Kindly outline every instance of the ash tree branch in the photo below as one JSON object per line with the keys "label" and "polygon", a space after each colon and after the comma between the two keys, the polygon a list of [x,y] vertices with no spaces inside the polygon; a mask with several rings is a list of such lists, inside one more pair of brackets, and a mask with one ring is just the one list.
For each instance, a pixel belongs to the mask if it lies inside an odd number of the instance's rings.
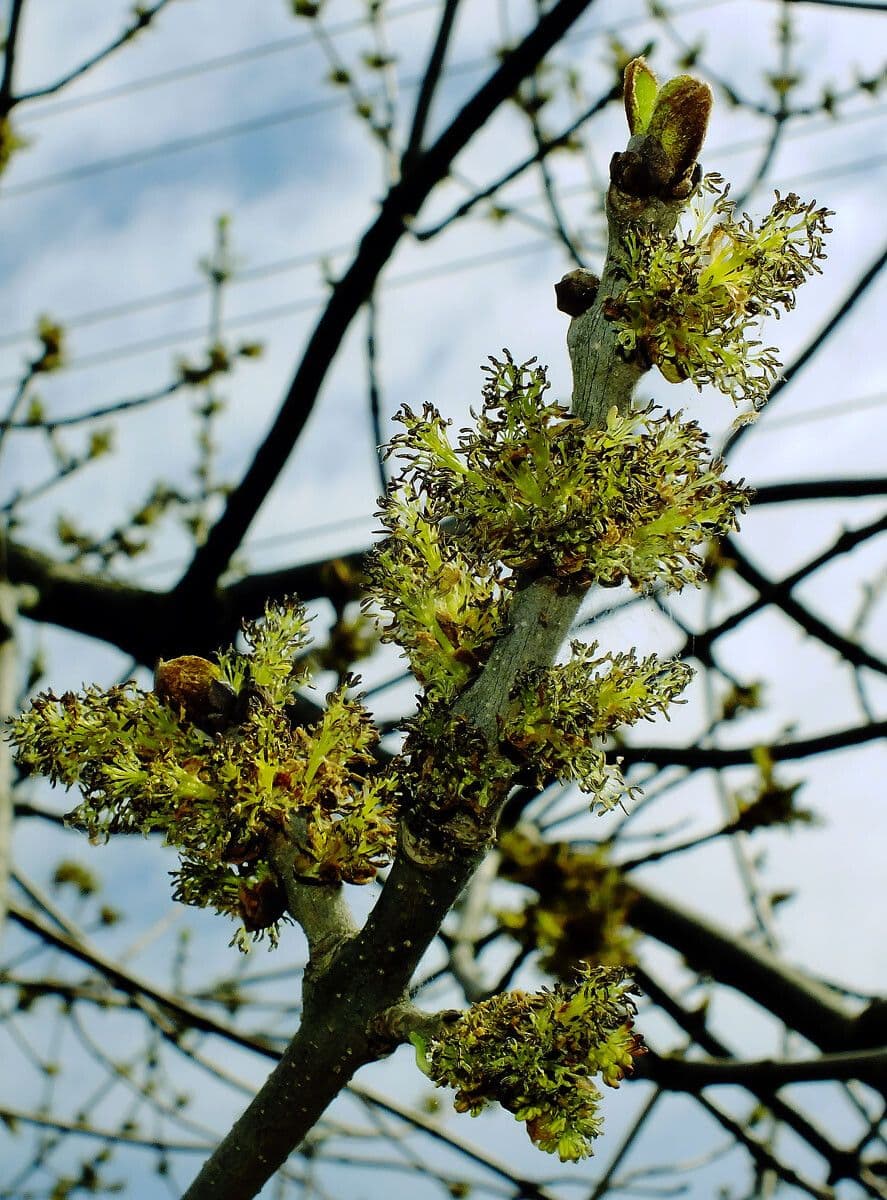
{"label": "ash tree branch", "polygon": [[788,589],[771,581],[750,562],[732,538],[726,538],[724,543],[727,556],[733,561],[736,573],[746,582],[756,589],[765,603],[776,607],[811,636],[838,652],[844,660],[858,667],[866,667],[881,674],[887,675],[887,663],[837,631],[825,621],[811,613],[803,604],[793,598]]}
{"label": "ash tree branch", "polygon": [[[848,552],[865,541],[887,530],[887,515],[864,526],[843,531],[831,546],[781,580],[768,585],[779,595],[788,595],[797,584],[838,557]],[[763,588],[757,598],[699,634],[689,634],[681,651],[681,656],[694,656],[703,661],[716,640],[740,626],[743,622],[765,607],[769,602]]]}
{"label": "ash tree branch", "polygon": [[[164,991],[124,969],[82,940],[54,928],[17,905],[12,907],[11,918],[45,943],[82,962],[106,978],[116,989],[124,994],[181,1054],[202,1065],[180,1038],[182,1028],[195,1028],[274,1062],[281,1058],[280,1050],[261,1038],[245,1033],[212,1017],[170,993]],[[518,1188],[527,1200],[549,1200],[550,1195],[547,1191],[521,1179],[507,1166],[407,1107],[375,1093],[372,1089],[351,1084],[348,1089],[373,1106],[405,1122]]]}
{"label": "ash tree branch", "polygon": [[655,1108],[662,1099],[663,1093],[659,1088],[654,1089],[627,1131],[603,1173],[596,1181],[593,1189],[588,1196],[588,1200],[601,1200],[610,1193],[610,1187],[620,1167],[634,1146],[644,1129]]}
{"label": "ash tree branch", "polygon": [[884,13],[884,5],[882,0],[784,0],[788,4],[805,4],[841,8],[848,10],[871,11]]}
{"label": "ash tree branch", "polygon": [[31,619],[52,623],[114,645],[141,661],[152,666],[158,657],[157,640],[169,626],[172,614],[168,595],[87,572],[75,565],[59,562],[41,551],[13,542],[7,548],[7,568],[11,582],[33,586],[37,597],[28,614]]}
{"label": "ash tree branch", "polygon": [[42,1113],[2,1106],[0,1110],[0,1119],[12,1129],[18,1122],[69,1135],[77,1135],[104,1142],[109,1145],[130,1146],[154,1150],[164,1153],[182,1153],[197,1154],[205,1152],[211,1144],[206,1140],[202,1142],[180,1142],[168,1138],[158,1139],[127,1132],[97,1128],[92,1122],[86,1124],[50,1117]]}
{"label": "ash tree branch", "polygon": [[431,109],[440,79],[450,40],[460,0],[445,0],[437,32],[422,80],[402,161],[402,174],[409,166],[421,149]]}
{"label": "ash tree branch", "polygon": [[834,1192],[830,1186],[824,1187],[807,1179],[787,1164],[776,1158],[768,1144],[750,1134],[745,1127],[704,1097],[700,1097],[697,1102],[741,1145],[745,1147],[758,1169],[774,1173],[782,1182],[793,1186],[804,1192],[815,1200],[834,1200]]}
{"label": "ash tree branch", "polygon": [[710,973],[722,984],[734,988],[754,1001],[824,1051],[839,1053],[864,1047],[882,1047],[887,1040],[887,1018],[879,1016],[873,1021],[865,1015],[873,1010],[871,1006],[856,1016],[826,987],[783,962],[771,952],[697,914],[688,912],[679,904],[644,885],[632,884],[630,890],[632,900],[629,919],[635,928],[680,952],[690,965]]}
{"label": "ash tree branch", "polygon": [[[418,962],[495,836],[495,812],[430,859],[417,855],[415,831],[404,821],[398,855],[378,903],[363,929],[356,932],[342,913],[303,910],[315,969],[305,981],[303,1022],[265,1086],[211,1158],[187,1194],[190,1200],[249,1197],[261,1188],[361,1065],[382,1056],[390,1048],[375,1026],[380,1014],[402,1002]],[[294,394],[288,429],[295,436],[272,450],[277,467],[262,482],[246,486],[269,442],[265,443],[215,530],[215,545],[198,552],[173,599],[209,593],[279,472],[320,387],[336,347],[366,294],[353,289],[358,281],[370,288],[403,230],[404,221],[434,186],[435,171],[459,151],[459,139],[451,129],[431,149],[417,158],[413,173],[389,193],[378,221],[367,234],[345,281],[363,259],[364,274],[336,287],[297,374],[294,389],[314,347],[313,367],[279,413],[276,430]],[[582,592],[566,593],[551,580],[522,578],[508,616],[508,625],[476,682],[458,699],[455,711],[486,739],[491,759],[497,759],[498,723],[519,671],[552,661],[578,609]],[[614,296],[615,272],[605,270],[597,303],[571,326],[569,344],[574,367],[574,412],[598,427],[611,405],[624,412],[642,369],[618,354],[615,334],[605,315],[605,304]],[[789,998],[809,1025],[815,1013],[842,1034],[859,1036],[856,1021],[825,992],[821,995],[789,977],[795,989]],[[777,973],[755,953],[751,965],[757,988],[763,992]],[[557,12],[575,11],[566,28],[585,6],[560,2],[540,22],[539,29]],[[657,221],[665,228],[679,212],[664,205]],[[292,892],[289,905],[296,914],[307,897]],[[468,120],[461,145],[471,135]]]}
{"label": "ash tree branch", "polygon": [[80,566],[61,562],[39,550],[12,541],[7,548],[7,570],[11,583],[31,585],[36,597],[27,614],[30,619],[44,621],[113,645],[151,668],[159,658],[182,653],[210,653],[233,638],[243,617],[260,615],[268,599],[296,593],[306,601],[322,595],[343,603],[359,596],[361,553],[248,576],[192,606],[182,605],[175,593],[161,593],[85,570]]}
{"label": "ash tree branch", "polygon": [[[79,940],[62,931],[57,930],[15,903],[10,903],[8,917],[39,938],[44,945],[53,946],[98,971],[123,993],[134,998],[142,997],[155,1003],[175,1020],[178,1028],[192,1028],[211,1034],[220,1032],[220,1025],[200,1009],[132,974],[83,940]],[[276,1056],[277,1051],[262,1040],[229,1028],[224,1035],[232,1042],[246,1049]]]}
{"label": "ash tree branch", "polygon": [[[860,1171],[859,1154],[836,1145],[816,1126],[770,1088],[760,1088],[754,1083],[747,1088],[779,1120],[783,1122],[808,1144],[828,1164],[830,1184],[845,1178],[857,1181]],[[633,975],[645,994],[710,1056],[723,1059],[734,1059],[727,1045],[707,1028],[705,1010],[688,1010],[650,974],[644,966],[633,967]],[[869,1191],[873,1196],[880,1193]]]}
{"label": "ash tree branch", "polygon": [[684,1091],[693,1094],[710,1086],[737,1085],[758,1089],[776,1089],[796,1083],[850,1080],[857,1080],[883,1089],[887,1082],[887,1046],[876,1049],[825,1054],[813,1059],[785,1060],[766,1059],[739,1061],[728,1059],[693,1060],[674,1056],[649,1053],[640,1061],[634,1074],[638,1077],[652,1080],[665,1090]]}
{"label": "ash tree branch", "polygon": [[299,881],[294,863],[299,842],[290,828],[285,835],[281,834],[272,847],[272,860],[279,878],[284,882],[288,910],[303,929],[309,945],[309,971],[316,973],[342,945],[356,934],[357,930],[350,907],[345,899],[342,885],[321,885]]}
{"label": "ash tree branch", "polygon": [[617,863],[619,871],[627,872],[688,851],[697,849],[718,839],[745,831],[741,821],[737,820],[723,825],[719,828],[679,843],[673,843],[648,851],[641,855]]}
{"label": "ash tree branch", "polygon": [[488,185],[471,195],[442,220],[421,230],[414,231],[413,235],[418,242],[433,239],[451,224],[467,215],[482,201],[490,198],[554,151],[569,142],[578,129],[610,103],[621,96],[622,89],[620,84],[616,84],[589,106],[559,134],[548,139],[531,154]]}
{"label": "ash tree branch", "polygon": [[559,0],[457,114],[448,127],[429,148],[414,158],[411,168],[384,198],[378,217],[364,235],[350,267],[336,283],[326,307],[314,329],[278,414],[241,482],[230,495],[223,514],[193,558],[178,587],[179,595],[211,591],[245,534],[288,459],[312,411],[329,368],[354,317],[365,302],[408,225],[436,185],[445,178],[456,156],[591,4],[594,0]]}
{"label": "ash tree branch", "polygon": [[[755,751],[761,745],[736,748],[685,746],[632,745],[619,746],[618,755],[624,765],[646,763],[660,767],[681,766],[693,769],[708,769],[721,770],[729,767],[753,764]],[[879,740],[887,736],[887,719],[835,731],[815,737],[766,746],[773,761],[788,761],[830,752]]]}
{"label": "ash tree branch", "polygon": [[7,913],[9,882],[12,866],[12,845],[14,809],[12,748],[7,739],[2,736],[2,727],[15,714],[18,689],[18,663],[16,641],[17,608],[19,599],[16,588],[0,575],[0,942],[2,942]]}
{"label": "ash tree branch", "polygon": [[[405,809],[398,824],[398,852],[379,899],[360,932],[342,944],[304,990],[302,1022],[280,1062],[186,1193],[187,1200],[231,1200],[256,1194],[302,1140],[359,1067],[389,1052],[391,1041],[378,1033],[379,1016],[407,999],[412,975],[443,921],[495,840],[496,827],[508,788],[503,781],[502,800],[473,815],[456,807],[428,842],[422,814]],[[553,663],[588,586],[578,583],[572,591],[553,578],[520,577],[502,630],[477,678],[454,700],[453,711],[485,746],[489,769],[515,782],[520,768],[499,749],[500,720],[509,705],[515,680],[525,669]],[[574,375],[573,412],[593,428],[601,428],[613,406],[624,415],[644,367],[619,353],[618,334],[605,313],[620,285],[619,250],[628,230],[639,220],[661,231],[674,228],[684,201],[623,193],[613,184],[610,213],[612,246],[594,303],[571,323],[567,341]]]}
{"label": "ash tree branch", "polygon": [[846,498],[868,498],[887,495],[887,476],[801,481],[761,485],[752,490],[751,505],[759,505],[789,502]]}
{"label": "ash tree branch", "polygon": [[36,430],[52,432],[59,428],[75,426],[80,424],[115,416],[125,412],[158,402],[170,397],[186,386],[184,380],[178,379],[151,392],[118,401],[82,412],[34,422],[25,420],[13,421],[0,421],[0,430],[15,430],[19,431]]}
{"label": "ash tree branch", "polygon": [[569,230],[565,216],[562,210],[548,163],[548,156],[544,152],[546,144],[537,114],[533,114],[530,120],[538,157],[538,168],[546,203],[551,219],[553,232],[576,267],[585,267],[585,261],[580,249]]}
{"label": "ash tree branch", "polygon": [[387,486],[387,475],[384,444],[386,440],[382,425],[382,401],[379,377],[378,350],[379,337],[378,302],[375,292],[369,298],[366,305],[367,327],[365,344],[366,350],[367,385],[371,424],[378,477],[381,493],[384,493]]}
{"label": "ash tree branch", "polygon": [[24,0],[11,0],[9,17],[5,40],[2,76],[0,80],[0,114],[7,116],[15,102],[13,98],[13,83],[15,62],[18,45],[21,18],[24,8]]}
{"label": "ash tree branch", "polygon": [[43,820],[60,828],[67,829],[63,815],[30,803],[22,801],[15,801],[13,808],[14,819],[34,818]]}
{"label": "ash tree branch", "polygon": [[268,599],[297,594],[303,601],[324,597],[337,609],[362,596],[363,568],[366,557],[366,550],[328,559],[323,559],[248,576],[231,584],[219,593],[220,601],[226,620],[260,615]]}

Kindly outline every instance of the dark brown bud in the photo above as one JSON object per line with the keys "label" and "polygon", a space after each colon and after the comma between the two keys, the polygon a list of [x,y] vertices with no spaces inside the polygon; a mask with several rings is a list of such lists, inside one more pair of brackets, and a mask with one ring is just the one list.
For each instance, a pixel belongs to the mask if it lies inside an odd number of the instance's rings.
{"label": "dark brown bud", "polygon": [[583,268],[579,268],[565,274],[559,282],[554,285],[555,289],[558,309],[574,318],[580,316],[590,308],[595,299],[600,282],[600,278],[592,272]]}
{"label": "dark brown bud", "polygon": [[266,878],[252,884],[241,883],[238,890],[239,911],[247,932],[254,932],[271,926],[283,916],[286,911],[286,897],[284,889],[275,879]]}
{"label": "dark brown bud", "polygon": [[648,138],[644,138],[641,144],[641,150],[628,150],[616,153],[612,156],[610,164],[610,176],[612,184],[621,192],[628,196],[645,201],[662,193],[666,188],[668,176],[668,164],[663,151],[656,142]]}
{"label": "dark brown bud", "polygon": [[154,689],[157,696],[166,704],[205,732],[219,732],[229,724],[234,710],[236,695],[233,689],[221,679],[219,668],[210,661],[195,655],[185,655],[166,662],[160,660],[155,671]]}

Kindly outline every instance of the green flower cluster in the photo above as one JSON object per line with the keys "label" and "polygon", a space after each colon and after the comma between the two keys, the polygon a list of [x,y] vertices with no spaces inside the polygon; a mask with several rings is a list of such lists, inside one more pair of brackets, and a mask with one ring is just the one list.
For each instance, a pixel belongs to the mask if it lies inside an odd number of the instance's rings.
{"label": "green flower cluster", "polygon": [[[529,362],[518,366],[508,355],[504,361],[492,360],[475,429],[463,430],[455,447],[449,439],[446,421],[428,404],[419,416],[406,407],[397,416],[407,429],[392,441],[392,450],[406,461],[396,496],[382,511],[394,539],[430,541],[441,564],[455,563],[479,570],[485,582],[477,607],[483,608],[495,585],[490,579],[491,568],[500,568],[551,575],[577,584],[617,585],[627,579],[635,588],[660,583],[676,588],[699,581],[701,562],[694,549],[707,535],[735,528],[735,511],[747,504],[746,492],[722,479],[723,464],[708,455],[706,437],[697,424],[666,413],[654,418],[649,409],[620,416],[612,409],[605,429],[593,430],[558,404],[543,401],[549,385],[544,369]],[[400,614],[414,604],[430,554],[398,552],[402,570],[381,599],[394,610],[399,639],[409,643],[413,629],[401,626]],[[492,635],[501,618],[498,608],[486,628]]]}
{"label": "green flower cluster", "polygon": [[624,724],[632,724],[667,711],[692,678],[692,668],[679,661],[666,662],[653,655],[639,660],[633,651],[595,656],[597,644],[571,643],[572,658],[564,664],[523,673],[516,684],[511,705],[502,722],[502,738],[516,748],[537,773],[541,786],[558,779],[575,781],[603,810],[611,807],[629,791],[617,766],[607,763],[603,750],[594,744],[595,735],[603,735]]}
{"label": "green flower cluster", "polygon": [[753,750],[752,756],[758,771],[758,777],[749,788],[735,792],[731,797],[737,813],[734,822],[736,827],[747,833],[763,828],[781,827],[791,828],[797,825],[816,825],[821,823],[815,811],[801,807],[797,803],[797,794],[804,785],[803,781],[788,783],[779,779],[776,774],[776,764],[768,747],[760,746]]}
{"label": "green flower cluster", "polygon": [[498,876],[534,892],[519,908],[497,913],[500,927],[528,951],[539,951],[539,967],[562,981],[571,978],[580,962],[595,963],[605,966],[627,966],[633,961],[635,936],[627,924],[631,896],[620,871],[611,863],[606,843],[583,851],[563,842],[545,842],[530,828],[509,830],[497,843],[501,858]]}
{"label": "green flower cluster", "polygon": [[404,796],[409,797],[408,810],[414,826],[423,827],[432,841],[451,848],[462,827],[468,840],[478,831],[477,819],[504,800],[514,783],[516,767],[513,757],[505,755],[491,756],[487,739],[448,705],[423,698],[415,715],[405,723],[407,734],[399,760],[401,787]]}
{"label": "green flower cluster", "polygon": [[[452,443],[444,418],[429,404],[420,416],[405,407],[398,416],[407,429],[393,440],[391,450],[406,462],[382,504],[381,514],[388,536],[376,549],[369,565],[370,604],[391,614],[381,636],[402,646],[425,693],[404,750],[410,764],[409,795],[422,798],[429,815],[440,817],[443,803],[476,816],[498,797],[510,779],[491,774],[484,739],[474,746],[469,731],[452,722],[452,702],[477,676],[503,627],[516,582],[531,573],[550,575],[578,588],[590,584],[679,587],[700,581],[704,563],[696,547],[707,535],[732,529],[747,493],[722,479],[722,464],[709,458],[704,434],[697,424],[646,410],[621,416],[613,409],[603,430],[594,430],[543,395],[549,387],[545,371],[531,362],[519,365],[507,353],[503,361],[492,359],[476,424]],[[573,662],[520,679],[500,732],[508,755],[542,783],[557,778],[576,781],[605,809],[624,796],[627,788],[617,767],[607,764],[599,739],[616,727],[661,712],[688,682],[689,668],[629,654],[594,658],[594,649],[575,644]]]}
{"label": "green flower cluster", "polygon": [[643,1052],[639,1038],[631,1031],[635,1007],[622,969],[598,967],[584,970],[577,982],[532,994],[517,991],[501,994],[471,1007],[457,1022],[442,1025],[431,1037],[411,1034],[420,1068],[438,1085],[456,1088],[455,1108],[476,1115],[494,1100],[525,1123],[531,1140],[543,1151],[558,1154],[562,1161],[581,1159],[591,1152],[591,1141],[601,1133],[600,1092],[591,1077],[599,1075],[603,1083],[615,1088],[632,1068],[634,1058]]}
{"label": "green flower cluster", "polygon": [[641,227],[628,231],[622,243],[620,269],[628,282],[623,292],[607,302],[606,315],[617,324],[620,346],[648,366],[655,364],[672,383],[690,378],[699,388],[710,383],[739,403],[746,401],[755,409],[765,402],[780,365],[775,348],[762,346],[753,336],[762,318],[794,308],[796,290],[811,274],[820,272],[819,261],[824,258],[823,235],[831,231],[826,223],[830,211],[802,201],[794,192],[782,198],[777,191],[774,206],[757,226],[746,213],[737,220],[721,176],[708,174],[688,206],[689,229],[667,234]]}
{"label": "green flower cluster", "polygon": [[30,144],[29,140],[18,133],[7,115],[0,119],[0,175],[4,172],[8,166],[11,159],[16,152],[26,147]]}
{"label": "green flower cluster", "polygon": [[249,932],[275,934],[286,905],[283,883],[275,874],[272,858],[273,841],[284,829],[296,843],[295,870],[301,878],[366,884],[390,858],[394,844],[392,782],[376,765],[372,752],[377,736],[368,712],[348,695],[347,685],[330,694],[324,714],[310,728],[295,724],[292,702],[305,677],[293,662],[306,641],[306,622],[303,610],[289,604],[268,607],[263,621],[245,625],[246,654],[232,649],[220,655],[218,668],[192,655],[160,666],[156,691],[146,693],[131,683],[104,691],[92,687],[79,694],[41,694],[11,726],[19,763],[84,794],[68,820],[98,840],[116,832],[160,833],[180,851],[181,867],[175,874],[175,899],[240,916]]}
{"label": "green flower cluster", "polygon": [[427,497],[418,493],[412,479],[391,490],[382,502],[382,517],[389,536],[375,549],[366,568],[372,593],[364,606],[371,611],[375,601],[391,613],[391,621],[382,627],[381,640],[402,645],[414,674],[429,699],[447,701],[460,691],[482,664],[503,623],[505,607],[512,586],[493,563],[465,553],[444,534],[429,509]]}

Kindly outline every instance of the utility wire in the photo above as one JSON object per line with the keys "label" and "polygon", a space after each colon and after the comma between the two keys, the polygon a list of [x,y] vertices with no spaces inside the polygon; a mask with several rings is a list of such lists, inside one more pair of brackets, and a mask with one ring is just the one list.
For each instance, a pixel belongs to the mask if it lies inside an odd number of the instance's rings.
{"label": "utility wire", "polygon": [[[548,238],[539,238],[534,240],[482,254],[473,254],[441,264],[393,276],[386,284],[386,289],[394,289],[469,270],[486,267],[496,263],[526,256],[553,247]],[[169,346],[180,345],[206,338],[205,324],[141,340],[68,360],[65,365],[65,371],[87,368]],[[225,331],[229,331],[280,319],[315,309],[325,301],[326,296],[318,295],[255,310],[225,319]],[[0,381],[0,387],[11,386],[20,381],[17,375]]]}
{"label": "utility wire", "polygon": [[[377,520],[372,513],[366,511],[361,514],[313,525],[283,533],[266,535],[251,539],[244,546],[245,551],[274,548],[311,540],[319,536],[361,529],[370,538],[373,533],[380,532],[375,528]],[[801,424],[828,416],[843,415],[876,406],[887,402],[887,392],[879,394],[862,396],[840,401],[833,404],[768,421],[761,421],[758,432],[765,434],[777,429]],[[143,578],[157,571],[182,568],[188,560],[186,553],[175,557],[137,566],[127,574],[127,578]],[[876,500],[879,496],[872,494],[871,499]]]}
{"label": "utility wire", "polygon": [[[188,284],[60,318],[60,323],[68,330],[88,327],[123,316],[190,299],[204,294],[206,287],[205,281]],[[353,243],[343,243],[303,254],[275,260],[238,271],[229,283],[229,287],[316,265],[323,260],[342,256],[353,249]],[[759,139],[741,139],[713,149],[706,156],[708,161],[717,161],[758,147]],[[785,132],[784,141],[817,134],[824,128],[832,128],[834,124],[832,117],[806,126],[797,126]],[[0,333],[0,348],[34,340],[34,327],[19,329],[11,333]],[[867,166],[875,167],[887,161],[887,156],[869,157],[834,168],[834,173],[853,173]],[[843,126],[887,114],[887,105],[881,105],[843,118]],[[588,190],[585,184],[560,189],[560,195],[570,197]],[[822,176],[821,168],[811,174],[792,178],[792,184]],[[521,210],[514,204],[515,211]]]}
{"label": "utility wire", "polygon": [[[62,319],[60,323],[68,330],[84,328],[136,313],[205,295],[207,288],[206,280],[202,280],[93,309],[87,310]],[[239,270],[225,285],[229,287],[239,283],[246,283],[313,266],[326,259],[332,259],[348,253],[353,247],[352,243],[343,243],[337,246],[328,247],[300,255],[287,257]],[[35,331],[31,328],[0,335],[0,347],[33,340]]]}
{"label": "utility wire", "polygon": [[[360,529],[364,530],[369,541],[378,523],[371,512],[365,510],[363,514],[332,521],[285,533],[266,535],[249,541],[244,549],[251,551],[289,545],[295,542],[308,540],[322,535]],[[158,571],[173,569],[180,570],[187,564],[190,556],[181,554],[176,556],[153,562],[135,566],[127,575],[127,579],[143,579]]]}
{"label": "utility wire", "polygon": [[767,411],[765,406],[762,415],[759,432],[766,433],[779,429],[796,426],[820,420],[867,410],[877,407],[887,402],[887,392],[881,392],[855,398],[848,401],[839,401],[771,419],[766,419]]}
{"label": "utility wire", "polygon": [[[311,44],[315,39],[314,33],[303,33],[262,43],[233,52],[217,56],[110,87],[50,103],[40,104],[39,108],[24,110],[19,118],[23,126],[27,120],[35,122],[70,111],[118,99],[133,94],[222,70]],[[391,21],[437,7],[438,0],[416,0],[387,10],[386,20]],[[353,18],[326,25],[326,32],[332,36],[344,35],[371,26],[367,18]]]}
{"label": "utility wire", "polygon": [[[244,63],[302,47],[315,41],[316,34],[310,32],[277,39],[154,74],[122,84],[53,102],[41,103],[39,108],[22,111],[20,121],[37,121],[69,111],[105,102],[191,78],[238,66]],[[439,0],[416,0],[386,10],[386,22],[439,8]],[[353,18],[324,25],[327,35],[335,37],[371,27],[371,23],[365,18]],[[577,35],[583,38],[622,29],[651,20],[648,15],[612,21]],[[673,9],[670,14],[677,17],[702,9],[711,9],[732,3],[737,0],[690,0],[690,2]]]}
{"label": "utility wire", "polygon": [[[477,268],[482,268],[555,248],[550,238],[540,238],[484,254],[473,254],[441,264],[395,275],[387,283],[385,288],[394,289]],[[206,338],[205,326],[193,326],[73,358],[66,363],[65,370],[70,371],[97,366],[172,346],[181,346]],[[322,294],[251,311],[226,319],[226,332],[282,319],[316,309],[326,299]],[[887,155],[874,159],[870,156],[841,165],[827,167],[782,181],[783,185],[801,183],[870,169],[887,162]],[[587,184],[561,189],[561,195],[567,197],[587,191]],[[13,387],[20,382],[20,375],[11,375],[0,379],[0,388]],[[205,290],[205,285],[195,285],[193,295]],[[32,338],[33,334],[22,334],[22,338]]]}
{"label": "utility wire", "polygon": [[[101,159],[78,164],[60,171],[7,185],[0,194],[0,200],[30,195],[68,183],[73,183],[118,169],[139,165],[229,139],[238,137],[345,107],[352,101],[349,95],[342,93],[306,102],[249,119]],[[490,64],[490,55],[452,64],[441,72],[441,77],[450,78],[488,68]],[[608,26],[578,32],[571,37],[571,45],[621,26],[637,24],[650,18],[635,18]],[[399,78],[399,87],[404,90],[419,87],[422,81],[421,74]],[[693,7],[712,7],[735,3],[735,0],[711,0],[707,3],[696,3]]]}

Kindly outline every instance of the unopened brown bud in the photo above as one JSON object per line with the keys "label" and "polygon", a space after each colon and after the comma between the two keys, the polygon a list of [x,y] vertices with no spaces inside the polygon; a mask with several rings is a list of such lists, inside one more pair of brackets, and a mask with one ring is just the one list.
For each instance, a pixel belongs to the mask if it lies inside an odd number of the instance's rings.
{"label": "unopened brown bud", "polygon": [[218,666],[198,655],[184,655],[168,661],[160,660],[155,671],[154,691],[163,702],[200,728],[207,732],[218,732],[229,723],[236,698],[235,692],[222,678]]}
{"label": "unopened brown bud", "polygon": [[592,272],[583,268],[579,268],[565,274],[559,282],[554,285],[555,289],[558,309],[574,318],[581,315],[590,308],[595,299],[600,282],[600,278]]}
{"label": "unopened brown bud", "polygon": [[626,114],[632,138],[629,149],[614,156],[611,165],[611,183],[625,195],[641,200],[656,197],[667,201],[685,199],[695,185],[699,172],[697,161],[704,141],[712,104],[712,93],[707,84],[688,75],[677,76],[660,87],[643,58],[637,58],[627,65],[624,81],[624,98]]}
{"label": "unopened brown bud", "polygon": [[271,878],[266,878],[252,884],[241,883],[238,892],[239,910],[246,930],[252,932],[267,928],[282,918],[286,911],[286,897],[284,889],[277,881]]}

